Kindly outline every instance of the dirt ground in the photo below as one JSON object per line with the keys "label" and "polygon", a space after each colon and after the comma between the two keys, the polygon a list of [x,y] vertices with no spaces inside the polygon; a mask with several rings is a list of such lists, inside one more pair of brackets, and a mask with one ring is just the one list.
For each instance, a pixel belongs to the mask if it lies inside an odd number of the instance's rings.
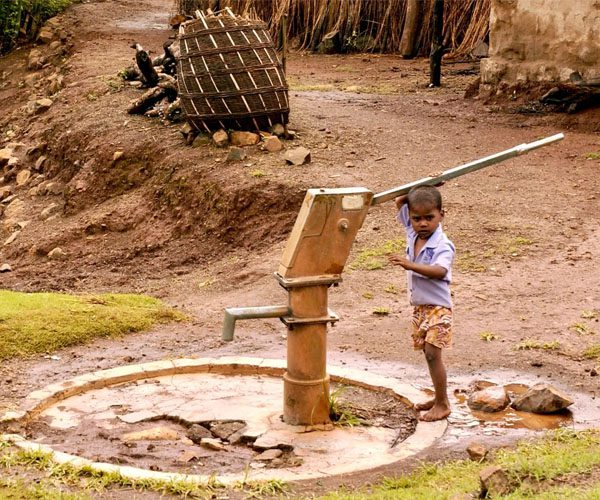
{"label": "dirt ground", "polygon": [[[27,69],[28,46],[0,59],[0,145],[22,142],[19,169],[33,169],[42,155],[41,180],[54,183],[48,194],[34,194],[32,184],[16,187],[14,179],[3,178],[24,205],[11,224],[2,216],[4,241],[20,228],[15,240],[0,247],[0,263],[9,263],[13,272],[0,274],[0,287],[23,291],[58,290],[78,293],[108,291],[149,293],[186,312],[193,318],[188,324],[170,326],[116,340],[104,340],[33,359],[4,361],[0,369],[0,411],[17,406],[24,395],[43,385],[97,369],[176,356],[213,356],[233,354],[279,358],[285,357],[285,329],[276,319],[239,322],[234,343],[223,343],[219,338],[224,307],[283,304],[287,297],[272,276],[307,187],[363,186],[378,192],[481,157],[560,132],[566,136],[562,142],[450,182],[442,188],[447,214],[443,225],[458,249],[453,289],[456,333],[454,348],[446,354],[451,390],[464,389],[471,380],[486,379],[502,384],[547,381],[569,392],[595,398],[598,393],[598,361],[584,358],[584,349],[598,344],[600,308],[600,159],[600,114],[597,109],[569,115],[530,105],[543,89],[504,89],[501,94],[464,99],[465,90],[477,79],[477,61],[446,61],[440,89],[428,89],[428,62],[381,55],[324,56],[293,53],[288,58],[291,109],[290,126],[298,136],[285,147],[304,146],[313,152],[310,165],[287,166],[281,154],[250,148],[244,162],[226,163],[227,151],[210,146],[187,147],[177,125],[125,113],[126,105],[141,92],[120,82],[118,71],[133,62],[132,41],[158,52],[171,33],[166,27],[172,5],[160,0],[96,0],[79,3],[59,17],[65,40],[49,65],[37,71]],[[361,252],[402,236],[390,203],[373,208],[359,233],[342,284],[330,290],[330,308],[343,318],[329,333],[328,362],[363,368],[429,386],[422,355],[413,352],[407,331],[410,309],[406,297],[404,272],[399,268],[363,269],[358,263]],[[31,116],[24,109],[28,101],[46,96],[53,73],[65,77],[49,111]],[[49,259],[47,253],[58,246],[66,253],[64,260]],[[54,202],[59,211],[48,219],[40,213]],[[424,458],[435,458],[445,453],[439,447]],[[388,315],[373,315],[376,308],[388,308]],[[589,424],[600,415],[595,402]]]}

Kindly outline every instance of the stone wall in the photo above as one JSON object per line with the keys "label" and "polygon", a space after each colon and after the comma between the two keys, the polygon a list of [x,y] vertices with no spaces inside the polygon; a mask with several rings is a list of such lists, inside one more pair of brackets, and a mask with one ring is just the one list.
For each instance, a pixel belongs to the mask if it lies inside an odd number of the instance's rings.
{"label": "stone wall", "polygon": [[481,60],[481,83],[494,85],[502,82],[513,83],[529,81],[544,82],[568,82],[570,73],[577,71],[586,79],[600,77],[600,0],[492,0],[490,24],[490,43],[489,58]]}

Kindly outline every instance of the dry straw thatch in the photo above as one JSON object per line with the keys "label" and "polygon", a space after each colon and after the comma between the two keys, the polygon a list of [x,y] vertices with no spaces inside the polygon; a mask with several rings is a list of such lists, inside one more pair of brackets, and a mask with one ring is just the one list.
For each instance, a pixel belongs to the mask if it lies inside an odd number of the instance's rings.
{"label": "dry straw thatch", "polygon": [[[288,38],[295,41],[298,48],[316,50],[326,34],[337,32],[342,52],[355,50],[392,53],[399,52],[408,0],[174,0],[177,13],[190,14],[197,10],[218,10],[228,7],[238,14],[261,19],[269,25],[273,38],[277,39],[284,15],[288,16],[287,30]],[[478,43],[486,38],[488,33],[491,0],[446,0],[444,20],[444,44],[448,49],[449,55],[457,57],[468,55]],[[431,23],[434,0],[423,0],[423,15],[416,46],[417,55],[429,55],[432,35]]]}

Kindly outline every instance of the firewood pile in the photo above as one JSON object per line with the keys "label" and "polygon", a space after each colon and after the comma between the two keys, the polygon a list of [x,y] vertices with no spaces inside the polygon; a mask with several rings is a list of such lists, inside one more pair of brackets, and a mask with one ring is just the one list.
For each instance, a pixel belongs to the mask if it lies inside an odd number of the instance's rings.
{"label": "firewood pile", "polygon": [[186,20],[179,25],[179,32],[174,42],[166,41],[163,47],[164,54],[152,59],[140,44],[131,45],[136,50],[135,65],[121,72],[122,79],[139,82],[138,86],[148,89],[140,97],[132,101],[127,109],[127,113],[161,117],[174,122],[184,118],[195,132],[213,132],[219,130],[247,130],[258,131],[270,129],[275,125],[287,125],[289,112],[288,88],[282,66],[265,22],[236,16],[229,8],[217,13],[196,11],[194,19]]}
{"label": "firewood pile", "polygon": [[570,113],[574,113],[587,108],[596,107],[600,106],[600,79],[584,80],[579,72],[573,72],[570,76],[570,83],[559,84],[548,91],[545,95],[540,98],[540,103],[553,105],[563,111]]}

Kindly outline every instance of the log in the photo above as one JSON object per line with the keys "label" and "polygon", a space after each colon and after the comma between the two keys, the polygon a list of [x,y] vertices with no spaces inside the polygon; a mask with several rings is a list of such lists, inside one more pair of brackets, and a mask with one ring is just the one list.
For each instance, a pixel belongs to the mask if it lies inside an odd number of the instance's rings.
{"label": "log", "polygon": [[154,68],[151,60],[148,54],[139,43],[134,43],[131,47],[136,49],[136,63],[142,75],[145,82],[149,87],[153,87],[158,84],[159,79],[157,74]]}
{"label": "log", "polygon": [[146,111],[166,97],[168,93],[168,89],[158,87],[154,87],[146,92],[139,98],[132,101],[127,110],[127,114],[144,114]]}

